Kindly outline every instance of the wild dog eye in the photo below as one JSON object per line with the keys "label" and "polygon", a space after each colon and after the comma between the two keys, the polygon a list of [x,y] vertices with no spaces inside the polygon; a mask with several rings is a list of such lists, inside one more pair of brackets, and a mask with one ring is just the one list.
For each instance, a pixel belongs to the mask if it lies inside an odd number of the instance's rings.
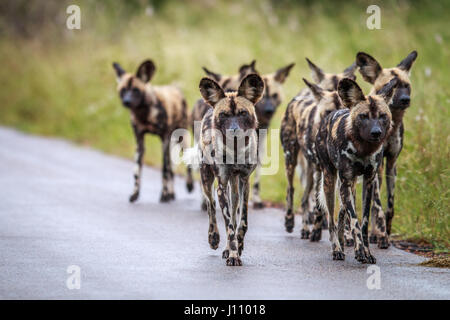
{"label": "wild dog eye", "polygon": [[274,93],[272,96],[273,99],[277,100],[279,96],[278,95],[277,93]]}
{"label": "wild dog eye", "polygon": [[133,94],[139,94],[140,92],[140,90],[136,88],[133,88],[132,90]]}
{"label": "wild dog eye", "polygon": [[367,114],[360,114],[359,117],[361,120],[367,120],[369,118]]}
{"label": "wild dog eye", "polygon": [[380,119],[385,120],[387,119],[387,115],[385,114],[381,114],[380,117]]}
{"label": "wild dog eye", "polygon": [[219,115],[220,118],[224,118],[228,116],[229,115],[225,112],[221,112]]}
{"label": "wild dog eye", "polygon": [[125,88],[122,88],[119,93],[120,97],[124,97],[123,96],[125,93]]}
{"label": "wild dog eye", "polygon": [[247,116],[248,115],[248,111],[244,110],[241,110],[239,113],[240,116]]}

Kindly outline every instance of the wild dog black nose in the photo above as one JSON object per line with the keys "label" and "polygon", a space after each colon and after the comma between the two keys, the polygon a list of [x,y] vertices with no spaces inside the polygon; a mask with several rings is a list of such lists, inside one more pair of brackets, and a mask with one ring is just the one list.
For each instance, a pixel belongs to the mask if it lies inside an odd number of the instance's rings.
{"label": "wild dog black nose", "polygon": [[410,96],[405,94],[401,96],[400,99],[399,98],[401,104],[404,105],[408,105],[410,102]]}
{"label": "wild dog black nose", "polygon": [[123,100],[123,104],[127,107],[130,107],[131,105],[131,101],[129,100]]}
{"label": "wild dog black nose", "polygon": [[382,132],[381,128],[377,126],[371,129],[370,134],[372,138],[379,138],[381,136]]}

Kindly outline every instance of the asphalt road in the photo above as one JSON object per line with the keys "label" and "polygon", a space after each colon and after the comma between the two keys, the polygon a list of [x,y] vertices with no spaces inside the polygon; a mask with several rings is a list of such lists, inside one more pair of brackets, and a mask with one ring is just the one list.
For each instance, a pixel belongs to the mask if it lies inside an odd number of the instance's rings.
{"label": "asphalt road", "polygon": [[[0,128],[0,299],[132,299],[345,299],[450,299],[450,270],[416,266],[423,258],[391,247],[387,250],[372,249],[380,272],[380,289],[369,289],[366,283],[371,274],[367,273],[368,265],[361,265],[355,260],[351,249],[346,248],[346,261],[332,261],[327,232],[319,244],[299,239],[299,217],[295,233],[289,234],[283,230],[283,211],[271,209],[256,212],[251,209],[242,267],[227,267],[221,257],[222,242],[218,250],[211,250],[207,242],[208,215],[200,210],[198,183],[193,194],[187,194],[182,178],[176,180],[176,201],[169,204],[158,203],[161,183],[161,171],[145,167],[143,173],[143,188],[138,203],[128,204],[128,196],[132,189],[133,162],[58,140],[25,135],[6,128]],[[67,269],[71,264],[80,267],[80,289],[68,289],[66,282],[69,276]],[[225,239],[223,221],[218,210],[221,237]]]}

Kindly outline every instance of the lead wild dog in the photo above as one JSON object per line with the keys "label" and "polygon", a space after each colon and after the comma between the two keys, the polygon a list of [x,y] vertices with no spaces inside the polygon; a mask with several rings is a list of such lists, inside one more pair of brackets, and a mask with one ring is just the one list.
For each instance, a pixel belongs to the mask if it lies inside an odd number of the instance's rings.
{"label": "lead wild dog", "polygon": [[[382,68],[380,64],[371,56],[366,53],[360,52],[357,54],[356,61],[363,79],[374,85],[370,93],[375,92],[393,79],[397,79],[398,83],[389,106],[392,115],[393,125],[393,129],[384,144],[383,160],[379,170],[377,178],[375,182],[379,185],[374,189],[372,213],[371,214],[371,228],[370,243],[377,243],[379,248],[388,248],[391,231],[392,220],[394,215],[394,191],[397,172],[396,165],[399,156],[403,146],[403,136],[404,130],[403,117],[406,110],[410,105],[411,85],[409,78],[409,73],[413,64],[417,57],[417,52],[413,51],[394,68]],[[383,162],[387,163],[385,174],[387,194],[387,202],[386,215],[383,211],[381,203],[379,191],[381,187],[383,172]]]}
{"label": "lead wild dog", "polygon": [[[238,266],[242,265],[240,257],[244,247],[244,239],[248,226],[247,222],[249,187],[249,178],[257,164],[258,137],[256,131],[258,124],[255,109],[255,105],[262,95],[264,90],[264,82],[257,74],[250,74],[243,79],[237,91],[231,92],[225,92],[214,80],[207,78],[202,79],[199,86],[203,98],[212,108],[208,110],[203,119],[201,125],[200,141],[198,147],[201,154],[200,169],[202,190],[206,201],[209,218],[208,241],[212,249],[217,249],[220,241],[215,212],[216,208],[213,192],[214,180],[217,179],[218,184],[217,195],[224,219],[227,236],[227,243],[222,255],[228,266]],[[240,221],[238,226],[236,216],[240,210]]]}
{"label": "lead wild dog", "polygon": [[[155,72],[156,68],[154,64],[151,60],[145,60],[138,68],[135,74],[127,73],[118,63],[114,62],[113,67],[116,73],[118,83],[117,88],[121,101],[125,108],[129,109],[131,118],[131,123],[137,144],[136,155],[136,166],[134,176],[135,183],[133,192],[129,198],[130,203],[138,199],[140,191],[142,167],[145,148],[144,145],[144,137],[146,133],[154,134],[160,137],[162,141],[163,151],[163,167],[162,171],[163,183],[163,187],[160,199],[161,202],[167,202],[175,198],[173,182],[174,177],[171,166],[170,149],[170,141],[172,132],[178,128],[183,128],[187,129],[187,106],[186,101],[180,89],[174,86],[153,86],[149,83]],[[193,188],[193,184],[191,168],[187,168],[187,188],[190,193]]]}
{"label": "lead wild dog", "polygon": [[[293,207],[295,167],[300,166],[300,179],[304,189],[301,204],[302,223],[301,238],[306,239],[310,237],[310,233],[308,225],[312,223],[314,216],[323,217],[314,214],[315,204],[315,191],[319,185],[313,181],[319,176],[314,176],[317,161],[314,146],[315,137],[320,123],[326,114],[341,107],[341,103],[337,91],[336,93],[338,83],[341,79],[348,78],[355,80],[356,63],[354,63],[339,74],[326,73],[306,58],[313,79],[316,84],[312,84],[305,80],[307,87],[303,89],[289,102],[281,124],[280,136],[285,158],[285,167],[288,183],[286,201],[285,227],[287,232],[292,232],[294,227],[294,212]],[[320,232],[309,238],[313,241],[320,241]],[[325,219],[322,224],[327,227]]]}
{"label": "lead wild dog", "polygon": [[[378,168],[381,164],[383,153],[383,145],[392,128],[392,117],[387,103],[391,98],[394,89],[397,84],[397,79],[393,79],[373,95],[365,96],[354,80],[344,79],[338,83],[338,93],[346,109],[331,112],[321,124],[316,139],[315,146],[319,161],[319,168],[321,172],[319,193],[316,195],[318,200],[316,206],[323,208],[328,215],[330,238],[332,245],[333,260],[344,260],[344,230],[345,216],[349,217],[351,232],[354,241],[355,259],[363,263],[375,263],[376,259],[370,254],[368,239],[368,228],[370,208],[372,201],[373,188],[377,186],[374,182]],[[363,211],[361,229],[356,214],[354,192],[357,176],[363,176]],[[335,186],[338,177],[340,182],[339,193],[341,204],[337,228],[334,219]],[[317,212],[321,214],[322,210],[318,208]]]}
{"label": "lead wild dog", "polygon": [[[265,85],[264,93],[260,100],[256,103],[255,109],[258,122],[258,137],[260,145],[259,155],[263,157],[264,153],[265,141],[266,135],[260,135],[259,129],[267,130],[270,125],[270,122],[283,99],[283,85],[295,63],[280,68],[273,73],[261,75]],[[205,68],[204,69],[208,76],[214,80],[226,91],[234,91],[238,89],[239,82],[247,75],[251,73],[259,74],[255,67],[256,60],[253,60],[250,64],[241,66],[239,70],[239,74],[234,76],[223,76],[217,73],[211,71]],[[259,209],[265,207],[260,197],[260,164],[258,164],[253,180],[253,191],[252,195],[253,205],[255,209]],[[191,117],[193,130],[195,135],[194,121],[200,121],[206,112],[210,108],[201,98],[194,106]],[[206,210],[206,205],[204,204],[201,206]]]}

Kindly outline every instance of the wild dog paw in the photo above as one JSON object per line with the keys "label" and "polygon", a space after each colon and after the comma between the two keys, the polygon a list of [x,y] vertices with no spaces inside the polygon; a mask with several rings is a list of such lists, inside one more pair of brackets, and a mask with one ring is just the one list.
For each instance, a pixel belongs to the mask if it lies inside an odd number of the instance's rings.
{"label": "wild dog paw", "polygon": [[131,203],[132,203],[136,201],[139,197],[139,192],[134,192],[131,196],[130,194],[129,201]]}
{"label": "wild dog paw", "polygon": [[194,189],[194,185],[193,182],[187,182],[186,185],[187,190],[190,194]]}
{"label": "wild dog paw", "polygon": [[292,233],[293,232],[294,224],[294,217],[293,215],[291,216],[286,216],[285,219],[285,226],[286,230],[288,233]]}
{"label": "wild dog paw", "polygon": [[220,238],[219,233],[215,232],[208,234],[208,241],[210,245],[211,248],[215,250],[217,249],[220,241]]}
{"label": "wild dog paw", "polygon": [[377,242],[378,248],[383,249],[385,249],[389,248],[389,240],[387,236],[379,236]]}
{"label": "wild dog paw", "polygon": [[302,229],[301,232],[301,239],[308,239],[310,235],[310,231],[308,230]]}
{"label": "wild dog paw", "polygon": [[375,234],[370,234],[369,237],[369,243],[374,244],[378,243],[377,242],[377,235]]}
{"label": "wild dog paw", "polygon": [[366,254],[366,263],[371,264],[376,264],[376,258],[372,255],[369,253],[370,254]]}
{"label": "wild dog paw", "polygon": [[229,249],[225,249],[222,253],[222,259],[227,259],[229,256]]}
{"label": "wild dog paw", "polygon": [[242,266],[242,262],[240,258],[238,257],[229,257],[226,261],[226,265],[229,266]]}
{"label": "wild dog paw", "polygon": [[253,208],[256,209],[263,209],[265,206],[266,205],[262,202],[254,202],[253,204]]}
{"label": "wild dog paw", "polygon": [[321,240],[322,230],[323,229],[313,229],[310,237],[310,241],[313,242],[317,242]]}
{"label": "wild dog paw", "polygon": [[365,251],[364,253],[364,248],[362,246],[357,249],[355,249],[355,258],[358,262],[362,263],[366,263],[368,262],[367,259]]}
{"label": "wild dog paw", "polygon": [[332,254],[333,260],[345,260],[345,254],[341,251],[334,251]]}
{"label": "wild dog paw", "polygon": [[160,198],[160,202],[165,203],[163,202],[168,202],[175,199],[175,194],[173,193],[162,193]]}

